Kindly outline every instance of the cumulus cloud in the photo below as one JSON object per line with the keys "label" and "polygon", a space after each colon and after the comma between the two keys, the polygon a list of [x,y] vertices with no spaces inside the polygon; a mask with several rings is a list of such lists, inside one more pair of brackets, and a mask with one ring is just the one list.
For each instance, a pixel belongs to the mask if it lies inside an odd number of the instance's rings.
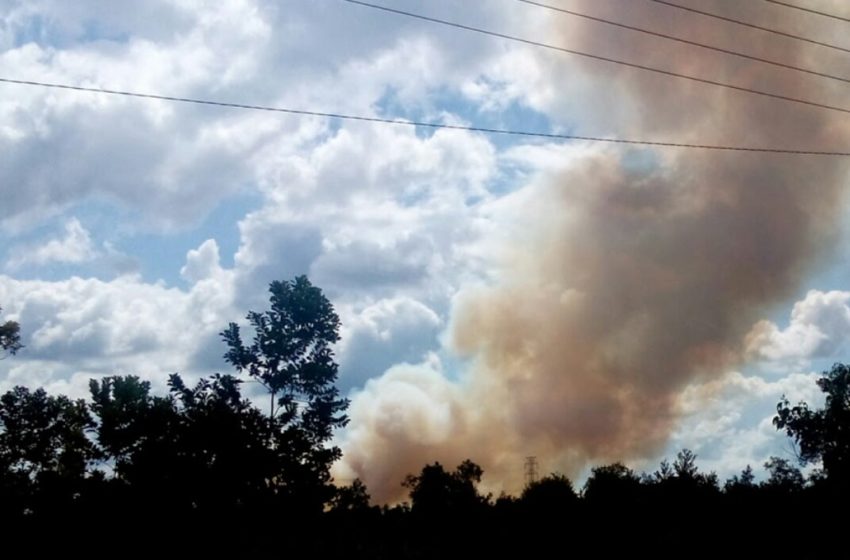
{"label": "cumulus cloud", "polygon": [[382,300],[368,305],[361,309],[346,304],[339,309],[343,326],[339,354],[341,376],[340,383],[343,388],[360,387],[366,380],[378,376],[396,363],[419,363],[430,351],[439,346],[437,338],[444,324],[439,315],[425,304],[408,297],[401,296]]}
{"label": "cumulus cloud", "polygon": [[784,396],[794,403],[804,401],[815,407],[822,406],[823,396],[815,382],[819,376],[813,373],[792,373],[773,380],[731,371],[724,376],[706,383],[693,385],[683,392],[680,404],[682,417],[681,422],[673,432],[668,448],[669,456],[683,448],[688,448],[698,453],[701,468],[715,471],[722,479],[733,476],[750,464],[758,474],[768,457],[775,456],[795,460],[792,443],[784,432],[778,431],[773,424],[777,403]]}
{"label": "cumulus cloud", "polygon": [[[339,350],[352,385],[400,360],[418,361],[434,346],[451,298],[470,262],[463,248],[478,236],[476,216],[499,166],[497,149],[482,135],[447,131],[423,134],[409,128],[360,125],[5,85],[0,90],[0,182],[1,224],[10,239],[93,201],[118,217],[113,237],[97,246],[81,224],[65,237],[48,241],[50,258],[80,259],[86,251],[57,251],[57,244],[86,241],[92,257],[79,272],[92,274],[102,264],[124,276],[113,279],[78,278],[53,282],[5,279],[0,299],[9,314],[17,310],[28,339],[27,352],[16,360],[15,371],[40,369],[37,383],[126,368],[155,376],[169,370],[219,367],[218,329],[265,305],[267,282],[308,272],[332,297],[346,317],[348,343]],[[231,0],[209,15],[185,3],[164,1],[107,14],[94,2],[42,2],[6,2],[0,27],[0,62],[11,77],[217,99],[368,114],[415,111],[436,119],[458,119],[430,100],[434,91],[462,93],[459,86],[505,53],[497,45],[474,37],[453,37],[450,43],[414,22],[387,23],[359,10],[331,11],[309,3]],[[222,268],[221,239],[210,239],[188,251],[180,276],[190,285],[184,290],[146,281],[135,275],[159,255],[132,239],[134,232],[155,232],[167,244],[172,231],[194,227],[210,209],[245,188],[260,193],[260,205],[241,220],[233,269]],[[526,21],[496,9],[484,15],[487,22]],[[1,377],[22,378],[4,362]],[[344,50],[323,39],[328,33],[347,45]],[[433,10],[456,10],[456,5],[434,3]],[[457,14],[481,15],[470,6]]]}
{"label": "cumulus cloud", "polygon": [[771,321],[763,320],[754,325],[747,337],[747,351],[756,358],[785,365],[792,364],[808,364],[813,360],[825,358],[837,358],[846,347],[846,341],[850,333],[850,292],[840,291],[823,292],[816,290],[810,290],[803,299],[794,304],[787,327],[781,328]]}
{"label": "cumulus cloud", "polygon": [[[215,14],[207,14],[181,2],[156,2],[156,8],[131,8],[121,15],[104,13],[95,3],[10,2],[3,19],[5,40],[0,62],[10,77],[192,97],[330,111],[377,114],[386,95],[402,101],[405,107],[429,111],[430,92],[456,87],[501,50],[490,42],[461,35],[449,44],[433,40],[428,31],[410,22],[376,18],[351,5],[332,12],[309,3],[232,0],[219,3]],[[0,223],[8,229],[30,228],[85,198],[101,197],[144,214],[145,228],[184,228],[196,223],[218,203],[252,183],[264,183],[268,174],[281,175],[330,128],[322,119],[217,109],[3,84],[0,95],[0,148],[6,156],[0,162],[2,205]],[[448,165],[468,159],[463,150],[443,150],[443,161],[430,161],[426,154],[407,154],[406,165],[422,167],[423,177],[431,165]],[[369,158],[348,157],[323,171],[340,173],[353,164],[368,162]],[[359,186],[322,180],[339,195]],[[497,9],[486,14],[486,20],[501,20],[508,15]],[[437,9],[459,9],[448,5],[433,6]],[[380,33],[369,33],[379,23]],[[353,15],[361,25],[351,25]]]}
{"label": "cumulus cloud", "polygon": [[213,282],[199,282],[189,291],[144,282],[137,277],[125,276],[109,281],[77,278],[61,281],[16,280],[7,276],[0,276],[0,300],[21,325],[26,351],[23,359],[7,365],[4,385],[23,382],[21,371],[41,370],[41,376],[33,379],[34,383],[57,382],[56,376],[84,378],[84,374],[136,373],[162,384],[168,373],[179,371],[194,375],[204,373],[190,359],[193,351],[205,334],[221,330],[228,317],[233,316],[231,286],[226,277]]}
{"label": "cumulus cloud", "polygon": [[41,266],[52,263],[78,264],[87,262],[96,258],[98,254],[93,245],[90,234],[77,218],[72,218],[65,223],[65,233],[63,237],[51,239],[43,244],[30,247],[15,247],[11,251],[5,267],[10,270],[15,270],[27,265]]}
{"label": "cumulus cloud", "polygon": [[[478,134],[332,121],[3,85],[0,91],[0,225],[10,238],[95,201],[126,216],[125,230],[153,232],[166,244],[234,196],[253,192],[259,202],[238,222],[238,241],[207,232],[193,239],[180,272],[185,288],[143,281],[132,261],[157,260],[156,249],[124,256],[111,245],[90,249],[116,261],[124,276],[110,280],[79,278],[49,282],[0,276],[0,304],[24,327],[28,352],[0,365],[3,384],[28,381],[74,392],[87,375],[135,371],[161,381],[172,370],[206,373],[222,364],[218,330],[265,304],[268,282],[306,273],[331,296],[344,318],[343,383],[363,387],[354,396],[343,471],[365,477],[377,498],[391,497],[402,477],[427,461],[476,459],[509,489],[521,471],[516,458],[537,452],[550,468],[577,469],[591,457],[645,456],[664,447],[678,413],[677,391],[737,363],[739,339],[767,307],[794,292],[812,255],[829,241],[843,170],[835,162],[659,152],[620,152],[548,143],[506,146]],[[500,122],[505,108],[531,109],[558,130],[709,142],[735,137],[741,142],[829,148],[846,142],[845,127],[836,120],[691,84],[674,87],[668,81],[350,6],[294,1],[226,0],[212,13],[193,2],[158,0],[104,13],[99,2],[5,2],[0,13],[0,66],[13,77],[286,107],[461,122]],[[685,51],[678,58],[649,39],[605,32],[520,3],[503,3],[483,11],[475,3],[427,2],[428,13],[535,38],[548,29],[552,42],[713,75],[733,74],[741,83],[829,99],[842,91]],[[750,339],[752,358],[789,356],[795,343],[814,356],[836,351],[843,303],[831,300],[785,329],[763,324]],[[732,42],[804,64],[841,61],[770,38],[753,42],[730,28],[668,14],[664,20],[721,44]],[[645,26],[659,22],[659,5],[624,12],[613,3],[579,2],[583,10]],[[745,418],[732,411],[694,429],[695,438],[726,433]],[[430,350],[462,352],[474,365],[470,370],[451,371]],[[741,392],[769,400],[751,381],[737,380]],[[787,23],[776,9],[765,23]],[[441,347],[440,335],[448,325],[451,344]],[[238,245],[232,262],[223,248]]]}
{"label": "cumulus cloud", "polygon": [[215,277],[223,270],[220,265],[219,248],[217,242],[213,239],[208,239],[196,249],[190,250],[187,255],[185,266],[181,269],[180,273],[183,278],[193,284],[203,280]]}

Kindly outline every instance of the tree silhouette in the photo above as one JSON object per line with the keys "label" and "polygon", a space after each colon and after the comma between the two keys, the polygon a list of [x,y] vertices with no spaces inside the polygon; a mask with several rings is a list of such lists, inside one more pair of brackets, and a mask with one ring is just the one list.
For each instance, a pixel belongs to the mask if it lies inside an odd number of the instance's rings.
{"label": "tree silhouette", "polygon": [[221,334],[229,349],[224,358],[239,371],[246,373],[268,391],[270,404],[268,418],[270,445],[276,450],[279,470],[272,482],[278,495],[319,511],[333,495],[329,472],[331,464],[342,455],[339,447],[324,445],[330,440],[334,429],[346,425],[347,419],[344,413],[349,401],[340,397],[335,382],[339,371],[331,348],[339,339],[340,321],[332,306],[320,289],[312,285],[304,275],[291,281],[273,282],[270,286],[270,309],[265,312],[249,312],[247,319],[254,332],[252,344],[244,344],[239,326],[233,322]]}
{"label": "tree silhouette", "polygon": [[739,475],[735,475],[724,483],[724,491],[727,495],[742,499],[751,498],[759,486],[755,482],[755,476],[751,466],[747,465]]}
{"label": "tree silhouette", "polygon": [[370,502],[371,498],[364,483],[360,479],[356,479],[349,485],[340,487],[331,501],[331,511],[340,512],[357,512],[361,513],[370,509]]}
{"label": "tree silhouette", "polygon": [[549,516],[555,516],[564,514],[574,507],[578,501],[578,497],[573,488],[572,483],[566,476],[557,473],[553,473],[527,485],[523,491],[520,500],[525,509],[535,515],[543,514]]}
{"label": "tree silhouette", "polygon": [[790,494],[798,493],[803,490],[805,484],[805,480],[799,468],[795,467],[789,460],[773,456],[764,465],[769,473],[769,478],[763,484],[764,487],[779,493]]}
{"label": "tree silhouette", "polygon": [[179,422],[176,437],[180,448],[181,458],[187,472],[191,473],[191,479],[183,483],[188,487],[193,506],[213,515],[232,512],[257,503],[267,489],[268,483],[277,473],[273,449],[267,437],[267,421],[260,411],[241,395],[240,388],[241,381],[229,375],[214,374],[210,379],[201,379],[193,388],[187,387],[179,375],[173,374],[168,381]]}
{"label": "tree silhouette", "polygon": [[477,492],[477,486],[483,474],[481,467],[469,460],[465,460],[452,472],[447,471],[439,462],[424,467],[419,475],[408,475],[402,485],[409,489],[412,506],[412,510],[415,514],[438,518],[447,515],[469,514],[478,510],[487,500]]}
{"label": "tree silhouette", "polygon": [[[13,355],[23,347],[20,341],[20,327],[18,323],[14,321],[7,321],[4,323],[0,323],[0,358],[1,360],[5,352]],[[0,308],[0,312],[2,312],[2,308]]]}
{"label": "tree silhouette", "polygon": [[777,414],[772,421],[778,429],[783,429],[795,441],[799,448],[799,459],[804,463],[821,461],[825,475],[832,484],[839,484],[846,489],[850,487],[850,366],[837,363],[829,371],[825,371],[817,381],[819,388],[827,395],[823,409],[813,410],[803,401],[793,407],[784,396],[777,406]]}
{"label": "tree silhouette", "polygon": [[161,523],[175,522],[181,518],[185,523],[194,512],[192,497],[194,482],[200,474],[193,469],[184,452],[181,422],[173,397],[169,395],[162,397],[152,395],[150,383],[133,376],[114,376],[90,381],[91,409],[97,419],[96,438],[103,452],[111,472],[109,492],[101,500],[100,509],[112,509],[118,518],[124,518],[131,523],[148,524],[150,519],[158,519]]}
{"label": "tree silhouette", "polygon": [[[662,461],[659,470],[652,475],[645,478],[644,483],[648,499],[662,509],[668,509],[675,510],[683,507],[700,508],[704,510],[715,503],[720,495],[718,480],[716,473],[701,473],[696,466],[696,455],[688,449],[683,449],[678,454],[672,465],[666,460]],[[670,529],[674,528],[680,520],[676,520],[671,525]]]}
{"label": "tree silhouette", "polygon": [[163,490],[172,491],[173,482],[173,463],[180,454],[179,446],[176,436],[179,426],[179,420],[172,397],[152,397],[150,383],[135,376],[112,376],[100,380],[91,380],[89,384],[92,402],[91,408],[98,420],[97,440],[106,455],[113,464],[114,472],[118,479],[137,486],[152,487],[163,484]]}
{"label": "tree silhouette", "polygon": [[583,497],[589,504],[607,506],[633,502],[638,496],[640,489],[640,479],[633,471],[621,463],[592,468],[590,475],[585,483],[583,491]]}
{"label": "tree silhouette", "polygon": [[5,514],[15,516],[23,513],[40,514],[59,505],[67,506],[82,489],[87,469],[101,455],[86,433],[95,426],[84,400],[74,401],[64,396],[50,397],[42,388],[32,391],[23,387],[16,387],[0,397],[0,502]]}

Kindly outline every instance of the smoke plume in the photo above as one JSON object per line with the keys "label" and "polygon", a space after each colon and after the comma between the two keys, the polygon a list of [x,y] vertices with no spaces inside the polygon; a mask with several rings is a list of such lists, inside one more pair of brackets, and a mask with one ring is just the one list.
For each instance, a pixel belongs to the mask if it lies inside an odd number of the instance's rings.
{"label": "smoke plume", "polygon": [[[516,492],[521,487],[523,457],[534,454],[545,468],[574,475],[590,463],[652,457],[660,451],[676,421],[679,395],[690,384],[721,375],[743,361],[742,340],[767,309],[798,291],[804,276],[835,240],[847,175],[846,158],[689,150],[588,149],[522,191],[520,230],[525,232],[499,251],[499,280],[488,287],[462,291],[454,305],[451,335],[454,350],[469,360],[469,370],[456,381],[447,380],[437,363],[395,367],[370,383],[354,398],[341,473],[362,477],[377,500],[398,499],[402,477],[437,459],[451,466],[468,457],[483,465],[491,488]],[[549,105],[580,131],[684,142],[833,150],[847,146],[849,115],[596,62],[538,53],[557,93]],[[681,45],[552,13],[549,42],[670,70],[835,105],[844,105],[846,84]],[[796,65],[831,71],[847,67],[845,58],[823,48],[683,12],[651,2],[607,2],[565,2],[565,7]],[[701,9],[832,42],[841,42],[840,27],[786,8],[761,3],[698,2]],[[840,1],[824,5],[840,12]]]}

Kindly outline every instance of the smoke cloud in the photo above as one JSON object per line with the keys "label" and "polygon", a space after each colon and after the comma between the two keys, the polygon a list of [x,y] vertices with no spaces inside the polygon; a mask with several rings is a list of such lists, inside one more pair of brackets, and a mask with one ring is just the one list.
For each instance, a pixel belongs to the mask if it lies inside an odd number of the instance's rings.
{"label": "smoke cloud", "polygon": [[[354,398],[339,477],[360,476],[378,501],[399,499],[403,476],[437,459],[451,466],[468,457],[483,465],[490,489],[520,490],[523,458],[535,454],[546,471],[559,470],[573,476],[590,463],[654,457],[662,448],[676,421],[680,395],[689,385],[720,376],[744,360],[743,338],[769,307],[792,295],[813,265],[835,242],[848,168],[844,158],[687,150],[627,151],[606,148],[589,150],[523,190],[518,230],[527,232],[499,249],[499,279],[487,287],[465,290],[456,298],[450,334],[454,351],[468,359],[469,368],[457,381],[447,380],[436,360],[417,366],[397,366],[371,382]],[[850,118],[842,114],[609,65],[539,54],[559,94],[550,107],[585,132],[688,142],[834,150],[848,144]],[[549,42],[743,86],[839,105],[847,98],[843,84],[552,14]],[[832,70],[847,66],[825,49],[677,11],[650,2],[630,3],[626,13],[621,2],[569,2],[565,7],[800,66]],[[841,41],[838,27],[788,9],[736,2],[700,2],[698,8],[833,42]]]}

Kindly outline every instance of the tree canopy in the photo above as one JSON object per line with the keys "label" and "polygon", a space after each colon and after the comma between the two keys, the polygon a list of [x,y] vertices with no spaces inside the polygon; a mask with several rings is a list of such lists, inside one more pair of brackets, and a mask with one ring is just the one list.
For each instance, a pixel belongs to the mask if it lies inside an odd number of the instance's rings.
{"label": "tree canopy", "polygon": [[[721,485],[715,473],[700,471],[695,453],[685,448],[651,474],[638,474],[620,462],[593,468],[578,494],[569,478],[555,473],[529,484],[519,496],[483,494],[484,469],[468,458],[452,470],[435,461],[400,482],[408,489],[409,503],[372,506],[367,486],[360,480],[336,487],[330,477],[330,466],[342,451],[330,444],[333,430],[345,424],[347,401],[338,395],[333,346],[339,339],[339,318],[320,290],[303,277],[271,284],[270,310],[248,313],[246,326],[232,324],[221,334],[227,347],[226,358],[240,374],[216,374],[190,381],[174,373],[160,390],[139,376],[123,375],[91,379],[89,399],[76,399],[19,386],[0,395],[0,522],[9,534],[58,535],[43,546],[60,548],[95,527],[102,550],[119,550],[126,545],[196,555],[211,553],[241,557],[258,553],[363,558],[443,558],[447,556],[549,553],[569,541],[590,543],[595,553],[632,553],[637,546],[647,550],[681,550],[709,534],[716,545],[768,534],[781,511],[823,512],[844,505],[847,485],[850,366],[837,364],[817,381],[826,398],[823,408],[780,400],[774,423],[798,444],[800,460],[824,467],[807,474],[788,458],[770,457],[761,476],[748,467]],[[792,535],[838,534],[844,523],[843,516],[810,515],[795,518]],[[250,342],[243,341],[242,329],[251,330]],[[246,390],[263,386],[266,394]]]}
{"label": "tree canopy", "polygon": [[785,431],[799,447],[799,458],[804,463],[821,462],[826,477],[834,484],[850,487],[850,366],[843,364],[836,364],[828,371],[824,371],[816,384],[826,396],[823,408],[813,409],[805,401],[792,406],[784,396],[777,406],[777,414],[773,421],[776,427]]}
{"label": "tree canopy", "polygon": [[[13,355],[19,351],[23,347],[20,341],[20,325],[14,321],[7,321],[4,323],[0,323],[0,358],[2,358],[4,353],[12,354]],[[0,308],[0,312],[2,312],[2,308]]]}
{"label": "tree canopy", "polygon": [[241,326],[233,322],[221,334],[228,348],[224,358],[237,369],[261,384],[269,394],[269,429],[270,447],[278,452],[279,471],[273,479],[279,493],[319,510],[333,494],[330,484],[330,467],[342,454],[337,446],[326,446],[335,429],[345,426],[348,420],[344,413],[349,401],[340,397],[336,385],[338,366],[334,360],[333,345],[339,341],[340,321],[331,304],[318,287],[313,286],[304,275],[289,281],[275,281],[270,286],[270,310],[263,312],[249,312],[246,318],[254,334],[250,345],[243,342]]}

